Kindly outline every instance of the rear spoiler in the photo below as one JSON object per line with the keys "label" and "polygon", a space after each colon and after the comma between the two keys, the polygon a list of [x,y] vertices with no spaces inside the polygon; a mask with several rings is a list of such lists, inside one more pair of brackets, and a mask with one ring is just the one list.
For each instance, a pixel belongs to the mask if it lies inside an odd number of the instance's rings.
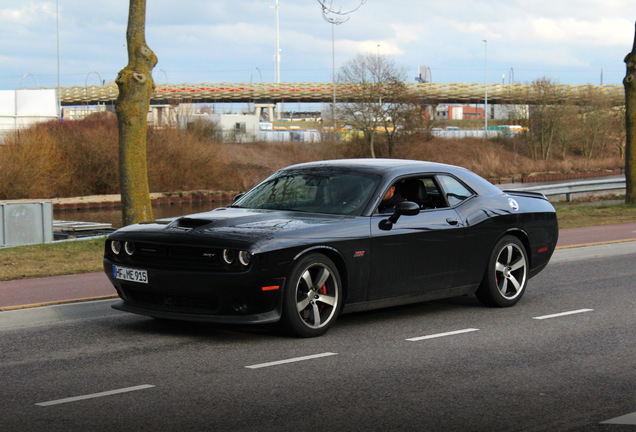
{"label": "rear spoiler", "polygon": [[537,198],[541,199],[548,200],[548,199],[543,193],[518,190],[502,190],[503,193],[515,196],[521,196],[533,198]]}

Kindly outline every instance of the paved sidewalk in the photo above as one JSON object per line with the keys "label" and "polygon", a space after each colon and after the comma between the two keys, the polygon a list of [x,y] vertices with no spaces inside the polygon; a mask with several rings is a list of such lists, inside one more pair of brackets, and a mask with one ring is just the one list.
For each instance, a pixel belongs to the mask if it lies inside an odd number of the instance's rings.
{"label": "paved sidewalk", "polygon": [[[116,296],[116,292],[103,272],[60,276],[0,282],[0,312],[42,306],[68,303],[109,298]],[[636,240],[636,223],[564,229],[560,230],[560,236],[557,246],[559,248],[569,248],[579,246],[603,244]]]}
{"label": "paved sidewalk", "polygon": [[559,238],[557,244],[557,248],[577,246],[602,243],[607,243],[631,240],[636,240],[636,222],[630,223],[587,227],[560,229]]}

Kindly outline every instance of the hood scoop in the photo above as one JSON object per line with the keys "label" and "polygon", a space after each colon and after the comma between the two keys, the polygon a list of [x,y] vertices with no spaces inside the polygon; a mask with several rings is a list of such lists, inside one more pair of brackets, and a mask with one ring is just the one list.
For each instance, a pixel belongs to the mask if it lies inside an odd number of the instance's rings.
{"label": "hood scoop", "polygon": [[170,228],[193,229],[208,225],[212,223],[212,221],[208,219],[191,218],[187,217],[182,217],[172,222],[169,226]]}

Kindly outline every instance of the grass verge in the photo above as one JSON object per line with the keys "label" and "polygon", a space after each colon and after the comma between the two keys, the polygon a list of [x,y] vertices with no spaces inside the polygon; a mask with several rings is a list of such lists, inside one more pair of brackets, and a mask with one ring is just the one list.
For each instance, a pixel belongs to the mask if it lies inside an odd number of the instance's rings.
{"label": "grass verge", "polygon": [[[101,238],[83,241],[58,242],[46,244],[24,246],[0,249],[0,280],[8,280],[102,271],[102,263],[104,239]],[[598,203],[592,204],[570,203],[555,203],[560,228],[568,228],[633,222],[636,221],[636,205],[620,203]]]}
{"label": "grass verge", "polygon": [[0,281],[19,279],[101,271],[104,246],[104,237],[90,240],[57,242],[51,243],[14,247],[0,249]]}
{"label": "grass verge", "polygon": [[634,222],[636,221],[636,204],[614,203],[554,203],[557,214],[560,228],[569,228],[590,226],[616,224]]}

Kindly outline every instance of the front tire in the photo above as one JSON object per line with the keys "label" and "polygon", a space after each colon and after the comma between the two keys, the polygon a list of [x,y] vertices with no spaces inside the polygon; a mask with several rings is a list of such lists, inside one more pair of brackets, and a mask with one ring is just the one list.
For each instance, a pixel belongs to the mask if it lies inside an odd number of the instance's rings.
{"label": "front tire", "polygon": [[342,290],[340,277],[336,266],[329,258],[321,254],[314,253],[301,258],[294,266],[285,284],[283,304],[283,324],[288,332],[294,335],[302,337],[314,337],[322,335],[328,330],[338,317],[342,304]]}
{"label": "front tire", "polygon": [[528,260],[525,248],[519,239],[513,236],[508,235],[501,238],[492,250],[484,277],[476,293],[479,300],[488,306],[501,307],[507,307],[512,306],[520,300],[527,286]]}

